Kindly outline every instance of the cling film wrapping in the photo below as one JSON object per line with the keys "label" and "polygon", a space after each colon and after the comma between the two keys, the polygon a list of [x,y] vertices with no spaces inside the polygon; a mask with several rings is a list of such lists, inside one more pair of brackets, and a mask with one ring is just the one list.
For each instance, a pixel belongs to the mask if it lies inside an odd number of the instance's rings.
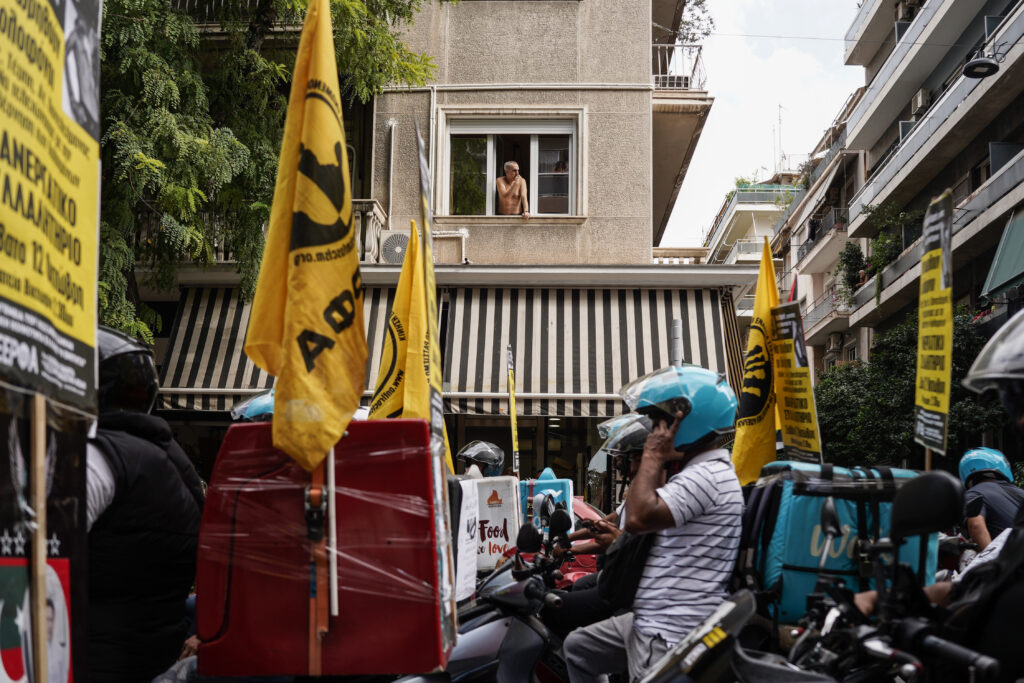
{"label": "cling film wrapping", "polygon": [[[444,524],[445,510],[437,510],[434,471],[441,463],[431,451],[428,423],[422,419],[354,421],[334,449],[336,483],[333,499],[338,519],[338,546],[327,550],[337,555],[339,616],[330,618],[323,646],[323,674],[394,674],[434,670],[444,666],[450,646],[437,613],[451,597],[452,586],[440,560],[446,561],[452,544]],[[272,446],[270,423],[232,425],[224,441],[210,481],[200,534],[197,567],[197,634],[203,642],[199,652],[199,672],[204,675],[299,675],[307,672],[308,619],[311,594],[310,536],[327,530],[327,520],[313,513],[305,497],[312,478],[300,465]]]}
{"label": "cling film wrapping", "polygon": [[16,385],[30,388],[87,410],[95,409],[93,348],[95,344],[99,168],[99,67],[98,46],[101,6],[97,0],[0,0],[0,374]]}

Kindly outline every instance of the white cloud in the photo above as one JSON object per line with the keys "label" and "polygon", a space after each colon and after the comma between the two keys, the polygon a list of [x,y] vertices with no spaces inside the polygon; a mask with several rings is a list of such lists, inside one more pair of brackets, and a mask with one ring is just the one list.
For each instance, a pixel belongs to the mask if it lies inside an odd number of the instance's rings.
{"label": "white cloud", "polygon": [[857,11],[855,3],[830,0],[743,0],[727,0],[711,5],[716,24],[716,33],[705,41],[703,53],[709,95],[715,99],[661,244],[666,247],[699,245],[737,176],[765,178],[776,168],[779,143],[779,108],[781,104],[781,152],[792,155],[808,155],[839,111],[849,94],[863,83],[863,68],[843,66],[844,36]]}

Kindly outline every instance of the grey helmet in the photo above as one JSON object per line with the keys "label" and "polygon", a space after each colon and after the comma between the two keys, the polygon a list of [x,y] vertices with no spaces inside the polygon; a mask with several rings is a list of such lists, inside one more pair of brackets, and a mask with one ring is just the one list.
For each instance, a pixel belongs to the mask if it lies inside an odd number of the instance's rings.
{"label": "grey helmet", "polygon": [[1011,420],[1024,430],[1024,311],[1020,311],[1002,326],[983,348],[962,381],[963,386],[978,393],[994,390],[998,392],[1001,401]]}
{"label": "grey helmet", "polygon": [[99,412],[123,411],[149,413],[155,404],[159,387],[156,370],[151,351],[135,339],[117,330],[100,325],[97,330],[96,343],[98,354],[98,394]]}
{"label": "grey helmet", "polygon": [[456,458],[465,460],[467,464],[477,464],[485,477],[497,476],[501,475],[504,462],[504,451],[494,444],[489,442],[477,440],[466,445],[458,452]]}

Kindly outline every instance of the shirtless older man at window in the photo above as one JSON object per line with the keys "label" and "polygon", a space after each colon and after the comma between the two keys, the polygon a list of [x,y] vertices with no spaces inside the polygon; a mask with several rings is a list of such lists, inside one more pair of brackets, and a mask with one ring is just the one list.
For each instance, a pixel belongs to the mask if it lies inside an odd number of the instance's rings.
{"label": "shirtless older man at window", "polygon": [[498,212],[503,215],[521,215],[525,219],[529,220],[529,213],[528,196],[526,182],[519,174],[519,164],[514,161],[506,161],[504,165],[504,176],[497,179],[496,184],[499,197]]}

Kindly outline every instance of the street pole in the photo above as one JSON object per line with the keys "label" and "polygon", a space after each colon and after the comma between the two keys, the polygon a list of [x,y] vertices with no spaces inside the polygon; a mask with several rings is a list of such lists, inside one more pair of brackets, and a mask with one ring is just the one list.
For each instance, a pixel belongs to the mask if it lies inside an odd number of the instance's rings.
{"label": "street pole", "polygon": [[673,319],[672,324],[672,338],[670,356],[670,364],[677,367],[682,365],[682,319]]}

